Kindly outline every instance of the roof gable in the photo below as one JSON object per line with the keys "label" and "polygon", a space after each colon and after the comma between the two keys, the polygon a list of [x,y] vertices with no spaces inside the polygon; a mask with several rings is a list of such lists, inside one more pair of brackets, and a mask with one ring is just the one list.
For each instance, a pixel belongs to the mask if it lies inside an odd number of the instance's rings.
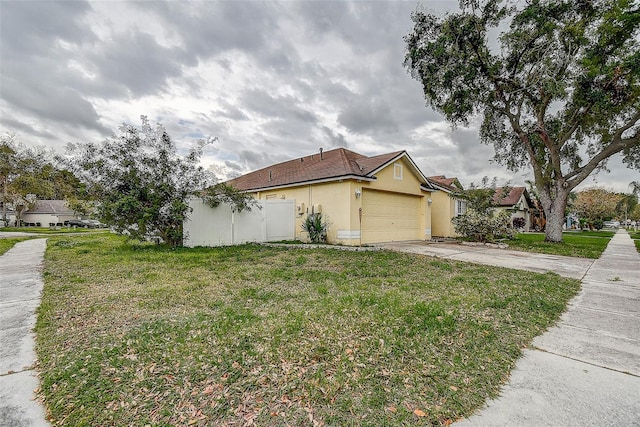
{"label": "roof gable", "polygon": [[406,157],[411,167],[422,183],[428,186],[428,182],[405,151],[399,151],[370,157],[342,148],[322,152],[269,166],[228,181],[228,183],[242,191],[255,191],[269,188],[286,186],[321,181],[327,181],[352,178],[359,179],[376,180],[375,174],[392,162],[400,158]]}
{"label": "roof gable", "polygon": [[74,213],[68,206],[67,202],[64,200],[36,200],[36,201],[33,207],[26,212],[32,214],[72,214]]}
{"label": "roof gable", "polygon": [[[531,207],[531,200],[525,187],[513,187],[509,188],[501,187],[497,187],[493,197],[493,201],[496,205],[501,206],[512,206],[516,204],[520,201],[521,197],[524,196],[527,202]],[[507,195],[507,190],[510,190],[508,194]]]}
{"label": "roof gable", "polygon": [[450,178],[446,178],[445,175],[440,175],[438,176],[433,176],[427,177],[427,180],[437,188],[451,193],[457,192],[463,189],[462,185],[456,177]]}

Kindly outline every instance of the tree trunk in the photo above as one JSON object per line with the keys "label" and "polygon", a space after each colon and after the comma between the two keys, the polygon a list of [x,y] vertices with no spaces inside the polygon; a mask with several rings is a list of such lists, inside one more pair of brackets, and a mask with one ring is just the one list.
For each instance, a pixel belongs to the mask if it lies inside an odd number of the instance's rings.
{"label": "tree trunk", "polygon": [[547,221],[545,231],[545,242],[563,242],[563,235],[562,235],[564,219],[564,211],[558,213],[558,209],[555,209],[547,215]]}
{"label": "tree trunk", "polygon": [[565,211],[570,190],[564,187],[562,182],[555,182],[555,188],[538,188],[542,205],[545,212],[546,219],[545,238],[545,242],[563,242],[563,236],[562,234],[565,217]]}

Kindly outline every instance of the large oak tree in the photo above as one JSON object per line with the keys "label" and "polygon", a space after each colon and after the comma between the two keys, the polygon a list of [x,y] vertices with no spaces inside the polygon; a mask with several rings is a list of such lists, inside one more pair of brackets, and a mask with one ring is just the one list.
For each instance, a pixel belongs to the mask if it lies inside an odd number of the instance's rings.
{"label": "large oak tree", "polygon": [[[494,145],[496,161],[514,171],[529,165],[533,172],[537,192],[547,217],[546,241],[562,241],[562,226],[569,193],[594,171],[606,168],[607,159],[620,152],[628,167],[640,169],[640,12],[637,2],[630,0],[584,0],[554,1],[532,0],[516,3],[497,0],[460,0],[460,11],[440,17],[420,11],[412,13],[414,28],[405,38],[407,49],[405,65],[414,77],[422,83],[427,104],[444,115],[452,125],[466,125],[478,115],[482,115],[481,142]],[[504,28],[498,37],[490,37]]]}

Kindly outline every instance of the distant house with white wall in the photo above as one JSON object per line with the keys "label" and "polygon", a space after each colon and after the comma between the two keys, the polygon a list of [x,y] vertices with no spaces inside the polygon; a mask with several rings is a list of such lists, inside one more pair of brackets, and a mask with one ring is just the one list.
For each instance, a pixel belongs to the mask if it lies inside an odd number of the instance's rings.
{"label": "distant house with white wall", "polygon": [[60,226],[67,220],[78,218],[79,216],[70,208],[65,200],[36,200],[34,205],[28,210],[22,213],[21,218],[23,223],[46,227],[52,224]]}

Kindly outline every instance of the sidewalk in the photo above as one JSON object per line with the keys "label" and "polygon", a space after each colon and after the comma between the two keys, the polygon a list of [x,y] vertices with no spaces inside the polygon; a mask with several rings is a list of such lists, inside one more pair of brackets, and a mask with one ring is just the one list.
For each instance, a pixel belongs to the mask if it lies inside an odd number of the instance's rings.
{"label": "sidewalk", "polygon": [[486,407],[466,420],[459,422],[455,426],[595,426],[616,425],[625,426],[640,425],[640,256],[626,231],[620,229],[610,242],[602,256],[592,264],[582,281],[582,291],[570,303],[558,325],[534,340],[532,348],[526,350],[514,369],[508,384],[503,387],[500,397],[487,403]]}
{"label": "sidewalk", "polygon": [[34,335],[32,331],[36,321],[36,310],[39,305],[43,286],[42,273],[43,256],[46,246],[46,239],[35,239],[18,243],[0,258],[0,425],[13,427],[50,426],[45,420],[45,410],[35,397],[35,391],[39,386],[39,380],[33,366],[36,359],[34,347]]}

